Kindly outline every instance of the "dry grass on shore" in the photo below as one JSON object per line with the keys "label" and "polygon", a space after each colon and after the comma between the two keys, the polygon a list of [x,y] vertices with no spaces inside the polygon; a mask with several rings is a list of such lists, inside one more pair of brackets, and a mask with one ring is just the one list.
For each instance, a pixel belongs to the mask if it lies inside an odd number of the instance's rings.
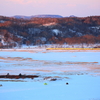
{"label": "dry grass on shore", "polygon": [[46,48],[46,50],[100,50],[100,48]]}

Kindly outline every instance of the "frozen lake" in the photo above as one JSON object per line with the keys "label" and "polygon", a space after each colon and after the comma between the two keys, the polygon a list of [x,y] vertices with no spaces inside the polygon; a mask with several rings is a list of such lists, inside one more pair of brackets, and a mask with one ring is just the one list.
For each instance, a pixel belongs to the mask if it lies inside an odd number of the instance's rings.
{"label": "frozen lake", "polygon": [[[17,74],[21,73],[22,74],[39,75],[39,78],[31,79],[5,79],[1,78],[0,80],[0,84],[2,84],[2,86],[0,86],[0,96],[1,100],[33,100],[31,99],[40,100],[100,100],[100,52],[52,52],[48,51],[38,52],[22,52],[12,51],[14,52],[8,51],[0,51],[0,75],[6,75],[7,73],[16,75]],[[52,81],[51,82],[49,78],[46,77],[54,78],[58,79],[56,81]],[[46,83],[47,85],[43,84]],[[65,84],[68,83],[67,85]]]}

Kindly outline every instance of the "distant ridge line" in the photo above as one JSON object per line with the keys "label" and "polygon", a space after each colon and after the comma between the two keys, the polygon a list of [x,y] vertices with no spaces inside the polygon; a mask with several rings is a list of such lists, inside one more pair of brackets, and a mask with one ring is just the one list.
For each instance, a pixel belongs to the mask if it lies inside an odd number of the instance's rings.
{"label": "distant ridge line", "polygon": [[19,19],[21,18],[25,19],[38,18],[63,18],[63,16],[59,15],[38,15],[28,16],[16,15],[12,17]]}

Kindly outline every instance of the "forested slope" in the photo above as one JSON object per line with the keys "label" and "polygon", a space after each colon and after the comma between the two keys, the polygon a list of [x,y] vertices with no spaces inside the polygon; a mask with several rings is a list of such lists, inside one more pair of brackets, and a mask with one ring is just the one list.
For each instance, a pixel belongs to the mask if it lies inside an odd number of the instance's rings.
{"label": "forested slope", "polygon": [[22,44],[31,45],[48,44],[71,44],[83,44],[83,43],[87,44],[91,44],[100,43],[100,16],[80,17],[75,17],[57,18],[40,18],[22,19],[18,19],[11,17],[0,16],[0,48],[5,48],[17,46],[21,46]]}

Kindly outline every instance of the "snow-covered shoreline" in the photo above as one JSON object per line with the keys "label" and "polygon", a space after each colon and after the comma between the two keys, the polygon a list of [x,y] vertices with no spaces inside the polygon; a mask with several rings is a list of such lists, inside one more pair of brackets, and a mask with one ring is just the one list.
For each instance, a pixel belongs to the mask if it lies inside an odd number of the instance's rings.
{"label": "snow-covered shoreline", "polygon": [[100,52],[100,50],[47,50],[43,48],[44,49],[0,49],[0,52],[30,52],[34,53],[41,52],[45,53],[50,52]]}

